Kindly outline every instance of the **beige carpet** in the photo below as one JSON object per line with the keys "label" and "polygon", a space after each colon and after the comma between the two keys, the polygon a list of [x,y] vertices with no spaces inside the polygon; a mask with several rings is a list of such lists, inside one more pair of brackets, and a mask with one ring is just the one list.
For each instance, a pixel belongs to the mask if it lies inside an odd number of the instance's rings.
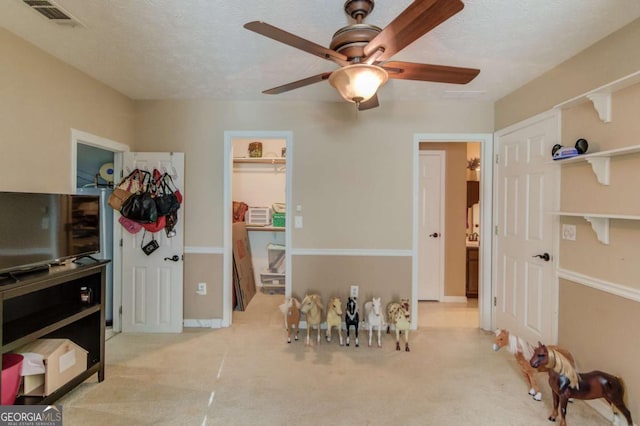
{"label": "beige carpet", "polygon": [[[492,334],[478,330],[475,306],[420,303],[420,329],[410,334],[411,353],[395,351],[394,337],[384,334],[382,348],[367,347],[367,333],[360,331],[360,347],[339,347],[335,330],[333,342],[305,347],[303,340],[287,344],[278,307],[283,296],[258,293],[245,312],[234,312],[234,326],[227,329],[187,329],[179,335],[140,334],[120,334],[107,341],[106,380],[99,384],[93,377],[58,402],[63,405],[64,425],[404,425],[552,425],[546,419],[551,409],[550,392],[544,375],[540,374],[544,397],[540,403],[532,399],[511,354],[491,351]],[[568,407],[568,425],[605,425],[610,424],[580,400]]]}

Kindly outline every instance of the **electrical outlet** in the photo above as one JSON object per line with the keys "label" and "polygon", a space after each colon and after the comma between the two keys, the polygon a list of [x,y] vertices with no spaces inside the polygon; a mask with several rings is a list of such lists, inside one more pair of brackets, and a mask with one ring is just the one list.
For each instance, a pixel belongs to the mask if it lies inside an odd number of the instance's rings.
{"label": "electrical outlet", "polygon": [[303,228],[303,216],[294,216],[294,227],[297,228]]}
{"label": "electrical outlet", "polygon": [[575,241],[576,239],[576,225],[564,224],[562,226],[562,239],[566,240]]}
{"label": "electrical outlet", "polygon": [[199,295],[206,295],[207,293],[207,287],[206,283],[198,283],[196,293]]}
{"label": "electrical outlet", "polygon": [[350,288],[350,297],[358,298],[356,297],[358,297],[359,288],[360,287],[356,285],[352,285]]}

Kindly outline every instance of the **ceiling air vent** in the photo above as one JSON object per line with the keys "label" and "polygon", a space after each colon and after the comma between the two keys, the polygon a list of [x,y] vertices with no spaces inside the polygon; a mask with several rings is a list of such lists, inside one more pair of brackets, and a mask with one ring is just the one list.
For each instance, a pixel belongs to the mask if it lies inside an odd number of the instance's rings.
{"label": "ceiling air vent", "polygon": [[65,11],[59,6],[53,2],[48,0],[21,0],[27,5],[40,14],[49,20],[58,24],[72,26],[81,25],[78,20],[71,16],[72,15]]}

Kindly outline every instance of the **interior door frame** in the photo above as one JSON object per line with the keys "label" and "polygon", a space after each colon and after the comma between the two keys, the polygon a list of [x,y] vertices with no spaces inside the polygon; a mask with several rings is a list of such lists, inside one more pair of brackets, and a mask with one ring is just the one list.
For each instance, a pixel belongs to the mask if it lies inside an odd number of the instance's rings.
{"label": "interior door frame", "polygon": [[292,205],[293,135],[292,131],[224,131],[223,201],[223,279],[222,292],[223,304],[222,327],[229,327],[232,323],[232,314],[233,310],[232,301],[233,288],[232,267],[232,215],[233,143],[234,139],[284,139],[286,143],[286,151],[287,155],[285,167],[286,205],[285,217],[288,218],[285,222],[285,297],[290,297],[292,285],[291,281],[291,262],[292,240],[291,236],[293,212]]}
{"label": "interior door frame", "polygon": [[456,143],[479,142],[481,146],[481,164],[485,165],[482,169],[482,175],[480,186],[481,219],[480,226],[480,235],[491,236],[491,238],[481,238],[479,248],[480,261],[479,268],[479,286],[478,290],[479,324],[481,329],[492,330],[492,278],[493,272],[492,268],[493,218],[493,166],[494,150],[493,143],[494,135],[490,133],[416,133],[413,138],[413,220],[412,263],[412,312],[418,312],[417,296],[418,292],[418,260],[419,190],[419,159],[420,153],[419,146],[420,142],[433,143]]}
{"label": "interior door frame", "polygon": [[[114,174],[116,182],[121,175],[123,158],[122,153],[131,151],[129,146],[115,141],[86,132],[71,128],[71,162],[70,185],[70,193],[76,193],[77,181],[77,158],[78,144],[88,145],[114,153]],[[117,218],[114,214],[113,233],[113,257],[112,261],[113,273],[113,277],[120,277],[116,284],[114,279],[113,292],[113,317],[112,330],[119,333],[122,329],[120,312],[119,311],[122,305],[122,248],[119,243],[122,238],[122,227],[117,222]]]}

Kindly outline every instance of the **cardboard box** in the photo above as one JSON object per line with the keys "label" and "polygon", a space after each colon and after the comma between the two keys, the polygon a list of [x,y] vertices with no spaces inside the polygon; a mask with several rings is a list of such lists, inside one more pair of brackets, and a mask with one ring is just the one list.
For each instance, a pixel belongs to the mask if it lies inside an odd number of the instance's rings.
{"label": "cardboard box", "polygon": [[32,396],[48,396],[60,387],[87,369],[87,351],[75,343],[68,339],[39,339],[20,348],[17,352],[24,353],[35,353],[43,356],[45,370],[45,374],[36,374],[24,376],[20,394]]}
{"label": "cardboard box", "polygon": [[232,225],[233,255],[234,287],[236,292],[238,309],[244,311],[246,307],[256,292],[252,258],[248,234],[244,222],[237,222]]}

